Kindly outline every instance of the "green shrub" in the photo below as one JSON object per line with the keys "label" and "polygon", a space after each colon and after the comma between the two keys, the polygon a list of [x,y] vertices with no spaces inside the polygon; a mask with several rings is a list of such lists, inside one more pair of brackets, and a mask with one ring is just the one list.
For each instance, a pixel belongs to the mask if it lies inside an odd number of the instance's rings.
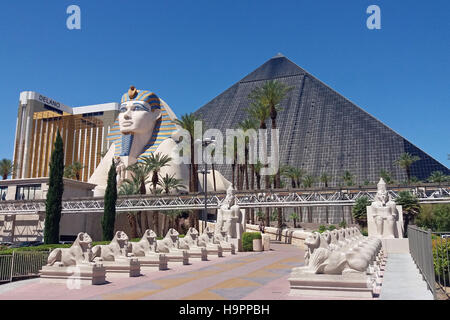
{"label": "green shrub", "polygon": [[435,273],[436,281],[440,280],[441,283],[449,283],[450,279],[449,278],[449,269],[450,267],[448,258],[449,254],[450,246],[450,240],[446,239],[436,238],[438,239],[432,240],[433,256]]}
{"label": "green shrub", "polygon": [[339,227],[344,228],[348,227],[347,226],[347,222],[346,224],[345,220],[343,220],[339,223]]}
{"label": "green shrub", "polygon": [[243,250],[246,251],[253,251],[253,240],[256,239],[262,239],[262,236],[260,232],[244,232],[242,238],[243,246]]}
{"label": "green shrub", "polygon": [[368,232],[367,228],[362,228],[361,230],[361,234],[364,236],[368,236]]}
{"label": "green shrub", "polygon": [[327,230],[327,227],[324,225],[320,225],[318,231],[320,233],[322,233]]}
{"label": "green shrub", "polygon": [[328,228],[329,231],[335,230],[336,228],[336,226],[332,225],[331,224]]}

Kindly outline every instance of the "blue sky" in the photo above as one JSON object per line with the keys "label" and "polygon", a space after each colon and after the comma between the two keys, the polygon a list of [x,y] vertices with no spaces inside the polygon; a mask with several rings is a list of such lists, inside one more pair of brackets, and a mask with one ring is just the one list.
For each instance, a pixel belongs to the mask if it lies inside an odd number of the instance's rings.
{"label": "blue sky", "polygon": [[[0,84],[2,120],[0,157],[12,158],[19,92],[27,90],[36,91],[70,106],[77,106],[118,101],[130,85],[154,91],[166,101],[178,115],[194,111],[275,55],[280,52],[393,129],[449,168],[450,140],[450,0],[414,1],[349,0],[343,1],[327,0],[315,1],[217,0],[103,1],[86,0],[23,1],[4,1],[0,10]],[[81,9],[81,30],[67,30],[66,25],[66,7],[76,3]],[[366,26],[366,7],[376,3],[381,9],[381,30],[369,30]]]}

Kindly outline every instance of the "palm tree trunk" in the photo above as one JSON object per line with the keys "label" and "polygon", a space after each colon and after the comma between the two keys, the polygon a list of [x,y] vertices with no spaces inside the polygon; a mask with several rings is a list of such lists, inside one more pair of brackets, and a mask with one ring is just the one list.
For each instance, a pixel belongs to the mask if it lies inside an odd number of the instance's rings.
{"label": "palm tree trunk", "polygon": [[159,212],[157,211],[153,211],[153,216],[154,230],[158,237],[159,235],[160,237],[159,226]]}
{"label": "palm tree trunk", "polygon": [[127,217],[129,225],[131,230],[131,234],[130,237],[132,238],[136,238],[137,236],[137,231],[136,216],[132,213],[127,213]]}

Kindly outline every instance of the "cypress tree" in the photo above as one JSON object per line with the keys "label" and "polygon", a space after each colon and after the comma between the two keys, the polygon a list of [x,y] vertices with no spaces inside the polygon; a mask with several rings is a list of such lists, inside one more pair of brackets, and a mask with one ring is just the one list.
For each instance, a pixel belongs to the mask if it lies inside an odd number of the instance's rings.
{"label": "cypress tree", "polygon": [[63,175],[64,173],[64,157],[63,142],[58,129],[56,140],[54,144],[54,149],[52,153],[50,162],[49,185],[46,201],[46,213],[45,217],[44,240],[45,244],[59,244],[59,231],[62,206],[62,197],[64,189]]}
{"label": "cypress tree", "polygon": [[103,241],[109,241],[113,239],[114,233],[114,228],[116,212],[117,189],[116,172],[116,167],[113,159],[108,175],[107,187],[105,192],[104,201],[104,214],[102,220],[102,235]]}

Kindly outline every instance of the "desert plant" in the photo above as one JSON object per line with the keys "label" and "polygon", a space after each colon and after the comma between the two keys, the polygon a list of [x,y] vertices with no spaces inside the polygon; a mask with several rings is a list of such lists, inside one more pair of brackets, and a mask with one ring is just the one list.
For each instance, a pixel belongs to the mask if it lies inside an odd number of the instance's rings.
{"label": "desert plant", "polygon": [[371,206],[371,202],[367,196],[365,196],[357,199],[352,209],[352,213],[355,220],[359,225],[363,227],[367,225],[367,206]]}
{"label": "desert plant", "polygon": [[242,236],[242,240],[243,248],[244,251],[253,251],[253,240],[256,239],[262,239],[262,236],[260,232],[244,232]]}

